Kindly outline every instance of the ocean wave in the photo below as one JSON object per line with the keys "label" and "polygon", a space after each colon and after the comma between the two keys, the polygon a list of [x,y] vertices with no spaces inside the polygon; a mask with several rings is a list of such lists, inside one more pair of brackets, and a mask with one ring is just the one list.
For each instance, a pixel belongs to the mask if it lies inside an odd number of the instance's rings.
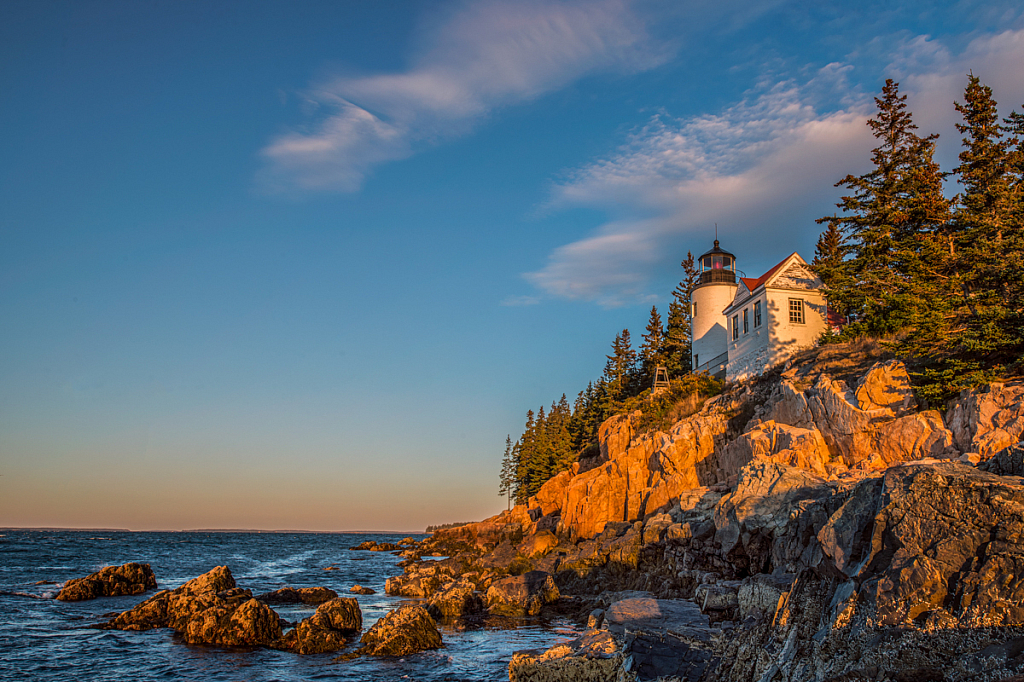
{"label": "ocean wave", "polygon": [[0,590],[0,596],[11,596],[45,600],[53,599],[56,594],[55,592],[44,592],[43,595],[17,591],[8,591]]}

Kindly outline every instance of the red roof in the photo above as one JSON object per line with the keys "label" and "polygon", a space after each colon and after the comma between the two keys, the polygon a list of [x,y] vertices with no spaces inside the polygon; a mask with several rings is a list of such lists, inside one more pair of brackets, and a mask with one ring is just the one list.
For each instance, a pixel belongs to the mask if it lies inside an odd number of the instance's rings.
{"label": "red roof", "polygon": [[785,262],[797,253],[794,252],[773,267],[759,278],[740,278],[749,291],[752,292],[771,278]]}

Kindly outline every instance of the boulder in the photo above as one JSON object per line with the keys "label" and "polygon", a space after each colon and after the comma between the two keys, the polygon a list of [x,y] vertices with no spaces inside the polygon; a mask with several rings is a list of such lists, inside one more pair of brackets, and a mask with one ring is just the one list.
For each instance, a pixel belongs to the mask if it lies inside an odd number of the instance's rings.
{"label": "boulder", "polygon": [[361,641],[365,646],[359,651],[365,654],[380,656],[402,656],[430,649],[440,648],[442,644],[441,635],[434,621],[424,607],[416,605],[400,607],[386,614],[362,636]]}
{"label": "boulder", "polygon": [[301,603],[315,605],[329,601],[338,597],[337,592],[324,587],[295,588],[285,587],[273,592],[261,594],[256,597],[259,601],[269,604],[296,604]]}
{"label": "boulder", "polygon": [[157,587],[155,576],[149,564],[132,563],[107,567],[84,578],[70,579],[61,589],[55,599],[63,601],[79,601],[108,596],[138,595]]}
{"label": "boulder", "polygon": [[486,594],[486,602],[488,610],[496,614],[512,616],[532,616],[538,614],[544,605],[557,601],[560,597],[558,589],[551,575],[541,571],[531,571],[519,576],[515,576],[499,580],[491,584]]}
{"label": "boulder", "polygon": [[471,581],[464,577],[446,585],[432,596],[427,608],[430,615],[436,619],[451,618],[479,612],[483,610],[483,602],[474,585]]}
{"label": "boulder", "polygon": [[995,383],[973,390],[962,392],[947,412],[946,421],[953,435],[957,449],[965,453],[972,452],[980,454],[983,460],[1020,441],[1024,435],[1024,382],[1017,381],[1003,384]]}
{"label": "boulder", "polygon": [[663,538],[668,528],[674,524],[671,515],[665,513],[661,513],[653,516],[646,521],[643,528],[643,544],[650,544],[658,542]]}
{"label": "boulder", "polygon": [[618,644],[608,631],[592,630],[565,644],[559,644],[545,651],[528,650],[515,652],[509,665],[509,682],[602,682],[615,679],[622,660]]}
{"label": "boulder", "polygon": [[363,551],[372,551],[376,552],[389,551],[395,551],[403,548],[400,543],[378,542],[370,540],[367,540],[356,546],[351,547],[350,550]]}
{"label": "boulder", "polygon": [[187,582],[173,590],[165,590],[157,593],[133,608],[118,615],[104,627],[108,629],[135,630],[145,630],[160,627],[170,627],[183,632],[192,615],[206,608],[216,605],[219,593],[235,588],[235,582],[227,566],[218,566],[210,571]]}
{"label": "boulder", "polygon": [[614,634],[623,635],[626,630],[642,630],[654,633],[674,632],[679,633],[688,633],[693,630],[702,630],[709,627],[709,619],[692,600],[656,599],[651,597],[639,596],[626,598],[613,602],[604,612],[604,626]]}
{"label": "boulder", "polygon": [[364,595],[372,595],[376,593],[373,589],[359,585],[358,584],[349,589],[350,593]]}
{"label": "boulder", "polygon": [[823,436],[816,428],[806,429],[770,421],[766,421],[736,439],[723,449],[719,457],[719,476],[721,480],[728,480],[735,477],[744,466],[757,459],[770,459],[781,464],[809,469],[821,476],[827,476],[826,466],[830,460],[830,454]]}
{"label": "boulder", "polygon": [[1001,476],[1013,476],[1024,477],[1024,441],[999,451],[995,456],[979,465],[979,469]]}
{"label": "boulder", "polygon": [[803,392],[798,390],[789,380],[781,380],[769,399],[761,421],[774,421],[778,423],[806,429],[815,428],[813,415],[808,405],[807,399]]}
{"label": "boulder", "polygon": [[558,539],[555,534],[548,530],[543,530],[526,537],[516,548],[517,553],[525,557],[533,557],[545,554],[552,548],[558,544]]}
{"label": "boulder", "polygon": [[219,594],[217,603],[192,615],[181,632],[186,643],[222,646],[269,646],[280,640],[282,632],[278,616],[270,607],[253,598],[248,591],[235,589]]}
{"label": "boulder", "polygon": [[286,648],[301,654],[315,654],[335,651],[344,647],[350,637],[362,629],[362,618],[358,603],[354,598],[336,598],[320,605],[315,614],[301,621],[285,639],[281,648]]}
{"label": "boulder", "polygon": [[858,382],[855,391],[858,407],[863,410],[888,409],[896,416],[901,416],[915,409],[917,405],[907,370],[904,364],[896,359],[875,364]]}
{"label": "boulder", "polygon": [[952,433],[944,426],[941,416],[937,411],[931,410],[907,415],[891,421],[878,424],[872,428],[850,437],[847,463],[850,467],[865,461],[872,468],[886,468],[895,464],[926,458],[948,458],[960,455],[954,447]]}
{"label": "boulder", "polygon": [[794,507],[801,502],[819,499],[830,494],[827,482],[809,470],[787,466],[771,461],[759,460],[748,465],[741,471],[735,492],[721,499],[714,511],[715,539],[724,554],[728,554],[740,545],[755,567],[766,563],[772,540],[784,534]]}
{"label": "boulder", "polygon": [[700,680],[713,663],[714,653],[709,620],[691,600],[654,599],[647,597],[632,597],[613,602],[605,611],[605,627],[624,639],[622,670],[639,680],[651,680],[661,678],[678,678],[686,680]]}
{"label": "boulder", "polygon": [[832,574],[868,582],[880,625],[903,627],[923,617],[965,627],[1024,625],[1024,529],[1024,488],[1019,479],[999,477],[958,462],[938,461],[889,468],[880,481],[863,481],[817,534]]}

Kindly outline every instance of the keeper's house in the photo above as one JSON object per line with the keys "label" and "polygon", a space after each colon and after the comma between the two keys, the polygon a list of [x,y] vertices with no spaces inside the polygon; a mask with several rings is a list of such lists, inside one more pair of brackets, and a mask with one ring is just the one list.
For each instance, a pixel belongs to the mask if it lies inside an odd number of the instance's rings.
{"label": "keeper's house", "polygon": [[692,358],[694,370],[705,371],[731,382],[753,376],[783,362],[797,351],[814,345],[827,326],[828,314],[821,281],[797,253],[793,253],[759,278],[736,277],[736,256],[721,249],[716,239],[713,248],[699,258],[699,281],[693,292],[691,316],[693,337]]}

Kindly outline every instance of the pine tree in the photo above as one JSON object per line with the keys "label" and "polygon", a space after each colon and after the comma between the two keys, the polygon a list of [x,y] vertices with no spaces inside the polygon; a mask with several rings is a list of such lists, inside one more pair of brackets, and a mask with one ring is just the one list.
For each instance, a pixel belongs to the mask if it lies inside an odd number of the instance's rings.
{"label": "pine tree", "polygon": [[551,425],[549,438],[551,439],[554,459],[551,473],[556,474],[569,468],[576,459],[576,451],[573,446],[573,440],[570,432],[571,412],[566,395],[563,393],[558,403],[552,405],[552,412],[555,416]]}
{"label": "pine tree", "polygon": [[516,503],[520,504],[526,501],[529,496],[529,484],[532,474],[533,461],[535,457],[536,445],[536,423],[533,409],[527,411],[527,418],[523,433],[514,447],[516,464]]}
{"label": "pine tree", "polygon": [[854,190],[837,204],[844,214],[823,217],[817,222],[829,224],[821,243],[823,249],[834,247],[835,253],[821,255],[832,258],[822,270],[830,306],[852,318],[845,335],[885,335],[916,326],[933,323],[943,312],[935,307],[941,264],[939,236],[948,219],[949,203],[942,194],[942,172],[933,160],[935,135],[920,137],[905,104],[906,96],[899,94],[898,84],[888,79],[877,102],[877,114],[866,122],[880,143],[872,152],[873,170],[861,176],[848,175],[835,185]]}
{"label": "pine tree", "polygon": [[[964,121],[956,126],[961,133],[963,149],[954,173],[963,189],[952,220],[945,231],[944,291],[950,314],[930,334],[912,336],[929,359],[923,374],[927,382],[926,397],[945,397],[961,389],[993,378],[1024,352],[1024,306],[1022,284],[1024,249],[1024,225],[1021,220],[1018,139],[1007,135],[1007,128],[1000,123],[992,90],[970,74],[963,102],[954,104]],[[1017,123],[1012,117],[1008,121],[1012,127]]]}
{"label": "pine tree", "polygon": [[691,371],[692,334],[691,321],[692,299],[693,290],[697,284],[699,275],[692,252],[688,252],[687,257],[681,264],[685,276],[673,291],[668,314],[666,334],[663,343],[663,362],[670,376],[680,376]]}
{"label": "pine tree", "polygon": [[644,389],[652,385],[656,368],[664,363],[664,353],[663,349],[665,334],[661,317],[656,306],[652,306],[649,320],[640,350],[641,371],[641,385]]}
{"label": "pine tree", "polygon": [[621,333],[617,334],[612,346],[612,354],[607,356],[604,378],[608,387],[608,396],[611,401],[620,401],[630,396],[635,382],[637,353],[632,349],[629,329],[623,329]]}
{"label": "pine tree", "polygon": [[499,495],[508,497],[508,508],[511,509],[511,501],[515,493],[515,463],[513,449],[513,445],[509,434],[506,439],[506,445],[502,461],[502,465],[500,474]]}
{"label": "pine tree", "polygon": [[830,220],[826,229],[818,238],[812,266],[824,284],[824,292],[830,303],[830,308],[840,315],[843,319],[848,319],[850,311],[840,307],[841,297],[832,292],[841,292],[850,287],[851,283],[846,267],[846,259],[850,252],[850,247],[844,234],[835,220]]}
{"label": "pine tree", "polygon": [[551,456],[550,443],[548,442],[547,425],[548,418],[543,405],[537,412],[533,433],[533,445],[528,462],[527,497],[532,497],[551,476],[550,464]]}

